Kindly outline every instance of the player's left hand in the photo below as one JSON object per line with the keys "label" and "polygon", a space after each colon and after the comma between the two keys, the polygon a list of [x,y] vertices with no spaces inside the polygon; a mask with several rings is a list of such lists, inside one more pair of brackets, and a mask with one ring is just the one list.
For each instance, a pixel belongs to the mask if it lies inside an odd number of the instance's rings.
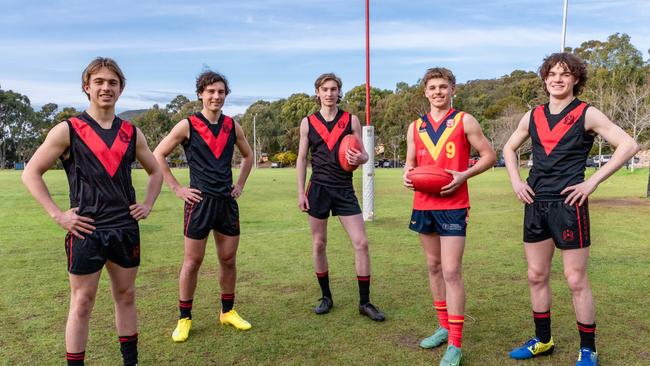
{"label": "player's left hand", "polygon": [[150,213],[152,209],[152,207],[146,204],[142,203],[136,203],[130,206],[129,207],[131,216],[136,220],[140,221],[139,220],[147,218]]}
{"label": "player's left hand", "polygon": [[238,184],[236,184],[232,186],[231,196],[236,199],[240,197],[242,193],[244,187]]}
{"label": "player's left hand", "polygon": [[567,197],[564,202],[569,205],[573,205],[577,202],[580,207],[585,202],[590,194],[594,192],[597,187],[597,185],[593,183],[588,180],[581,183],[567,187],[561,191],[561,195],[562,194],[570,193]]}
{"label": "player's left hand", "polygon": [[347,160],[350,165],[362,165],[368,159],[365,159],[365,154],[358,150],[353,148],[349,148],[346,152],[345,156]]}
{"label": "player's left hand", "polygon": [[454,171],[456,170],[445,169],[445,171],[453,176],[452,181],[447,185],[441,188],[440,196],[450,195],[456,190],[467,180],[467,176],[464,172]]}

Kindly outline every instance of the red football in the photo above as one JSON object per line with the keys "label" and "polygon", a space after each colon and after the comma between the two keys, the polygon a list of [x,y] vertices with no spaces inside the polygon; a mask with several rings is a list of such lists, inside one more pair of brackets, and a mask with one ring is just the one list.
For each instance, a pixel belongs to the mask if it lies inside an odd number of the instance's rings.
{"label": "red football", "polygon": [[412,170],[407,174],[407,178],[411,180],[415,190],[426,193],[431,194],[439,195],[442,188],[450,183],[453,179],[452,175],[446,172],[444,169],[431,166],[419,166]]}
{"label": "red football", "polygon": [[351,172],[358,168],[358,165],[353,165],[349,164],[345,156],[346,153],[349,148],[353,148],[361,152],[361,145],[359,141],[354,134],[349,134],[344,136],[339,145],[338,154],[339,161],[342,169],[348,172]]}

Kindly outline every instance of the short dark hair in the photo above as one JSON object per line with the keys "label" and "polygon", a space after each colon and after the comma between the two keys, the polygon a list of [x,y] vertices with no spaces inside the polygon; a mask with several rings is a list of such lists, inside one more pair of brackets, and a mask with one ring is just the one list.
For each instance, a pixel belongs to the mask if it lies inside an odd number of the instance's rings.
{"label": "short dark hair", "polygon": [[116,61],[111,58],[103,57],[97,57],[89,63],[82,73],[82,90],[87,96],[89,100],[91,98],[85,90],[84,87],[90,83],[90,79],[93,74],[98,72],[102,68],[106,68],[116,74],[119,80],[120,84],[120,92],[124,91],[126,79],[122,71]]}
{"label": "short dark hair", "polygon": [[429,68],[425,73],[422,79],[422,87],[426,87],[427,82],[431,79],[439,78],[446,79],[450,83],[452,87],[456,87],[456,79],[452,71],[446,68],[440,67],[435,67],[433,68]]}
{"label": "short dark hair", "polygon": [[571,53],[566,52],[554,53],[545,58],[539,69],[539,76],[541,77],[544,90],[548,97],[549,93],[546,87],[545,79],[547,78],[550,71],[553,67],[559,64],[568,70],[578,81],[573,88],[573,95],[578,96],[583,90],[588,78],[587,68],[585,62],[577,56]]}
{"label": "short dark hair", "polygon": [[210,85],[214,83],[220,82],[224,83],[226,91],[226,95],[230,94],[231,91],[227,79],[222,74],[212,71],[204,71],[197,77],[196,82],[196,91],[197,95],[201,94],[209,84]]}

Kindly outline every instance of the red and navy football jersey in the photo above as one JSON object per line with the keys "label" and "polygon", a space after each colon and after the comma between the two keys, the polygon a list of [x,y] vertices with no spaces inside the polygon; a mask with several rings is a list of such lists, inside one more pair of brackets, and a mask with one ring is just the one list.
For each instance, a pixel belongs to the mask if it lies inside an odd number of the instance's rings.
{"label": "red and navy football jersey", "polygon": [[70,118],[67,122],[70,133],[69,157],[62,160],[69,181],[70,199],[70,206],[79,208],[78,215],[89,217],[95,220],[93,224],[97,229],[121,228],[126,226],[137,225],[137,221],[130,215],[129,206],[136,202],[136,197],[131,178],[131,164],[135,161],[137,135],[135,127],[129,122],[116,117],[113,121],[110,129],[103,129],[88,113],[84,112],[80,116]]}
{"label": "red and navy football jersey", "polygon": [[214,197],[229,198],[232,191],[232,172],[231,165],[236,140],[235,123],[231,117],[221,114],[217,122],[213,125],[199,112],[188,117],[190,132],[189,139],[182,143],[190,171],[190,187],[199,189],[203,193]]}
{"label": "red and navy football jersey", "polygon": [[[465,135],[463,118],[465,113],[452,108],[440,121],[435,121],[429,113],[414,121],[413,135],[416,154],[416,166],[432,166],[461,172],[467,170],[471,147]],[[470,207],[467,182],[465,182],[451,194],[446,196],[434,195],[416,191],[414,195],[413,208],[417,210],[446,210],[466,208]]]}
{"label": "red and navy football jersey", "polygon": [[529,125],[529,132],[532,143],[533,164],[526,183],[535,191],[535,200],[560,200],[565,198],[560,193],[564,188],[584,181],[586,162],[594,141],[595,135],[585,130],[585,114],[589,105],[576,98],[558,114],[551,114],[547,103],[534,108],[531,113]]}
{"label": "red and navy football jersey", "polygon": [[352,187],[352,173],[346,171],[341,167],[338,155],[339,146],[341,141],[345,135],[352,134],[351,114],[340,109],[333,121],[326,121],[323,117],[320,112],[308,116],[309,128],[308,136],[311,155],[312,171],[310,180],[321,185],[333,187]]}

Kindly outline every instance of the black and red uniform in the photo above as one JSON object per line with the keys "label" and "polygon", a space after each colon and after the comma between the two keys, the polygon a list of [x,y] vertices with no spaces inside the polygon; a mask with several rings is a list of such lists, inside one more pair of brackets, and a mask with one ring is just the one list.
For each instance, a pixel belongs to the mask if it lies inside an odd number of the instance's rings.
{"label": "black and red uniform", "polygon": [[202,191],[202,200],[198,203],[190,204],[186,203],[184,213],[184,236],[193,239],[205,239],[212,229],[225,235],[236,236],[240,234],[239,223],[239,210],[236,200],[231,196],[232,188],[232,175],[231,164],[236,140],[235,123],[231,117],[221,114],[217,122],[212,124],[199,112],[188,117],[190,131],[189,138],[182,143],[190,170],[190,187]]}
{"label": "black and red uniform", "polygon": [[587,201],[581,206],[564,204],[567,194],[562,195],[561,191],[567,187],[584,182],[587,156],[594,142],[594,135],[585,129],[585,115],[589,105],[576,98],[558,114],[551,114],[547,103],[532,109],[529,125],[529,132],[532,142],[533,164],[527,182],[535,193],[534,204],[526,204],[524,220],[524,242],[537,242],[552,238],[559,249],[575,249],[590,246],[589,214]]}
{"label": "black and red uniform", "polygon": [[353,174],[342,169],[338,155],[339,145],[344,136],[352,133],[351,113],[339,110],[333,121],[326,121],[319,111],[307,117],[309,124],[308,140],[311,154],[312,172],[307,192],[309,206],[308,215],[320,219],[327,219],[331,212],[333,216],[339,215],[346,216],[360,214],[361,210],[353,188],[352,179]]}
{"label": "black and red uniform", "polygon": [[130,214],[129,206],[137,201],[131,178],[131,164],[135,161],[137,131],[132,124],[117,117],[113,120],[111,128],[104,130],[89,114],[85,113],[67,120],[70,134],[69,158],[61,158],[69,181],[70,206],[80,208],[76,214],[94,219],[92,225],[96,227],[92,234],[82,234],[86,239],[80,239],[69,233],[66,237],[65,246],[68,259],[68,272],[75,274],[87,274],[100,271],[107,259],[125,268],[138,266],[140,261],[140,244],[138,223]]}

